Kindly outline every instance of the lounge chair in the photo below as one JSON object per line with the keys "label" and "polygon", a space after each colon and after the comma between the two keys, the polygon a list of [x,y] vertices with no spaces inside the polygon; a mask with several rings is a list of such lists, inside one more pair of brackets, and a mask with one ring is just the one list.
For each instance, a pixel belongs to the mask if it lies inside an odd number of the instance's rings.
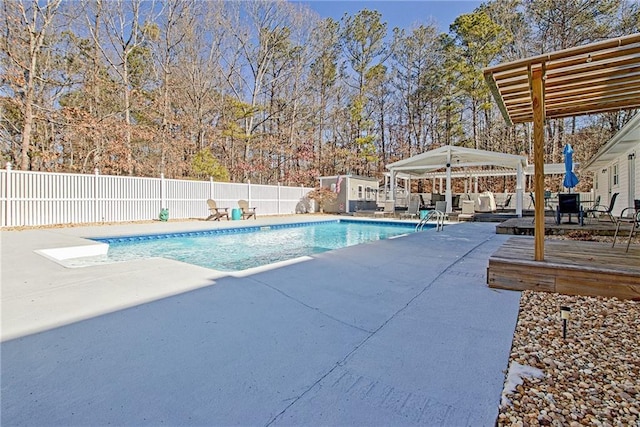
{"label": "lounge chair", "polygon": [[617,197],[619,193],[614,193],[610,200],[609,206],[607,207],[601,205],[597,205],[590,209],[585,213],[585,216],[594,218],[602,216],[607,216],[615,224],[616,220],[612,213]]}
{"label": "lounge chair", "polygon": [[446,201],[436,201],[435,204],[435,210],[441,213],[442,214],[444,219],[448,221],[448,215],[446,211],[447,207],[447,205]]}
{"label": "lounge chair", "polygon": [[626,249],[626,252],[628,252],[631,240],[633,236],[637,231],[640,227],[640,209],[636,209],[633,207],[628,207],[623,210],[620,215],[616,220],[616,230],[614,235],[612,247],[616,246],[615,245],[616,239],[619,232],[622,224],[628,224],[630,227]]}
{"label": "lounge chair", "polygon": [[383,206],[383,210],[374,212],[375,217],[376,216],[381,216],[385,217],[389,216],[390,217],[394,217],[395,215],[395,202],[393,201],[385,201]]}
{"label": "lounge chair", "polygon": [[256,209],[255,207],[251,208],[249,207],[249,203],[245,200],[239,200],[238,203],[239,209],[240,207],[242,219],[250,219],[252,216],[255,220],[256,218]]}
{"label": "lounge chair", "polygon": [[501,211],[502,211],[506,210],[509,206],[513,195],[511,194],[509,194],[506,198],[504,202],[501,204],[496,204],[496,207]]}
{"label": "lounge chair", "polygon": [[225,216],[228,221],[229,219],[228,208],[218,208],[215,201],[211,199],[207,199],[207,204],[209,208],[210,214],[205,220],[211,220],[218,221]]}
{"label": "lounge chair", "polygon": [[475,214],[475,202],[470,200],[462,200],[462,210],[458,217],[458,221],[473,221]]}
{"label": "lounge chair", "polygon": [[496,211],[496,205],[494,197],[492,192],[484,192],[478,196],[478,203],[477,212],[491,213]]}
{"label": "lounge chair", "polygon": [[412,198],[409,203],[409,204],[408,208],[406,212],[401,213],[400,217],[403,218],[413,218],[418,216],[419,214],[419,207],[420,203],[418,199],[416,198]]}

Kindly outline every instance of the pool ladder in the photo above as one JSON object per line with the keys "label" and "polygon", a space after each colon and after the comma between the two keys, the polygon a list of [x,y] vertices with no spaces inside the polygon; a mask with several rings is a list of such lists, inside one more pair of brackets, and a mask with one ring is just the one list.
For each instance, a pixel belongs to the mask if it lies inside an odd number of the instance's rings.
{"label": "pool ladder", "polygon": [[441,231],[444,226],[444,222],[447,217],[446,213],[438,210],[430,210],[420,221],[416,226],[415,231],[421,231],[426,223],[432,219],[436,219],[436,231]]}

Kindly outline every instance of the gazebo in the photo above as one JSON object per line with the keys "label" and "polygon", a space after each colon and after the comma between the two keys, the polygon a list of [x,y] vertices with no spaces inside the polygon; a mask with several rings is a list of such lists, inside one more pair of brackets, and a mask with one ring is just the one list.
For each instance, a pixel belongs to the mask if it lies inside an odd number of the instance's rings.
{"label": "gazebo", "polygon": [[486,80],[507,124],[533,122],[534,149],[535,229],[534,261],[544,261],[544,205],[543,201],[544,187],[543,167],[544,163],[544,120],[560,118],[640,107],[640,33],[630,35],[545,54],[486,68],[482,71]]}
{"label": "gazebo", "polygon": [[432,172],[444,169],[446,176],[446,182],[445,199],[448,213],[452,211],[452,193],[451,189],[452,169],[469,168],[477,168],[485,166],[491,166],[516,173],[516,212],[518,216],[522,216],[524,171],[527,164],[527,158],[522,156],[456,146],[446,145],[390,164],[385,167],[391,172],[391,194],[395,194],[394,184],[395,178],[398,174],[412,178],[426,178]]}

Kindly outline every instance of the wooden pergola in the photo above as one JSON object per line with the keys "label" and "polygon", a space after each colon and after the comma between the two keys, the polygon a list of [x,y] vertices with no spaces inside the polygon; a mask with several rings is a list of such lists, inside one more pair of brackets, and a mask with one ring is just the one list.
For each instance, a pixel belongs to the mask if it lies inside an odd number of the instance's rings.
{"label": "wooden pergola", "polygon": [[534,149],[535,231],[535,241],[534,260],[544,261],[544,125],[545,119],[553,119],[640,107],[640,33],[630,35],[563,50],[489,67],[483,70],[485,79],[508,125],[533,122]]}

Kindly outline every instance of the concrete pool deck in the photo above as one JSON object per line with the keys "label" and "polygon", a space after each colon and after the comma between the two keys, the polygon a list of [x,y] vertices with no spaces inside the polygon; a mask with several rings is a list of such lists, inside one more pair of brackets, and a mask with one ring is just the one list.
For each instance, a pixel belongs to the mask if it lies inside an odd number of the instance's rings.
{"label": "concrete pool deck", "polygon": [[232,275],[170,260],[156,259],[69,269],[41,256],[35,250],[84,245],[89,237],[199,230],[219,227],[319,219],[313,215],[215,223],[198,221],[2,231],[0,237],[2,260],[1,420],[3,425],[410,425],[494,426],[519,308],[520,292],[492,290],[485,285],[488,258],[509,236],[495,235],[495,224],[469,222],[382,241],[326,252],[297,263]]}

